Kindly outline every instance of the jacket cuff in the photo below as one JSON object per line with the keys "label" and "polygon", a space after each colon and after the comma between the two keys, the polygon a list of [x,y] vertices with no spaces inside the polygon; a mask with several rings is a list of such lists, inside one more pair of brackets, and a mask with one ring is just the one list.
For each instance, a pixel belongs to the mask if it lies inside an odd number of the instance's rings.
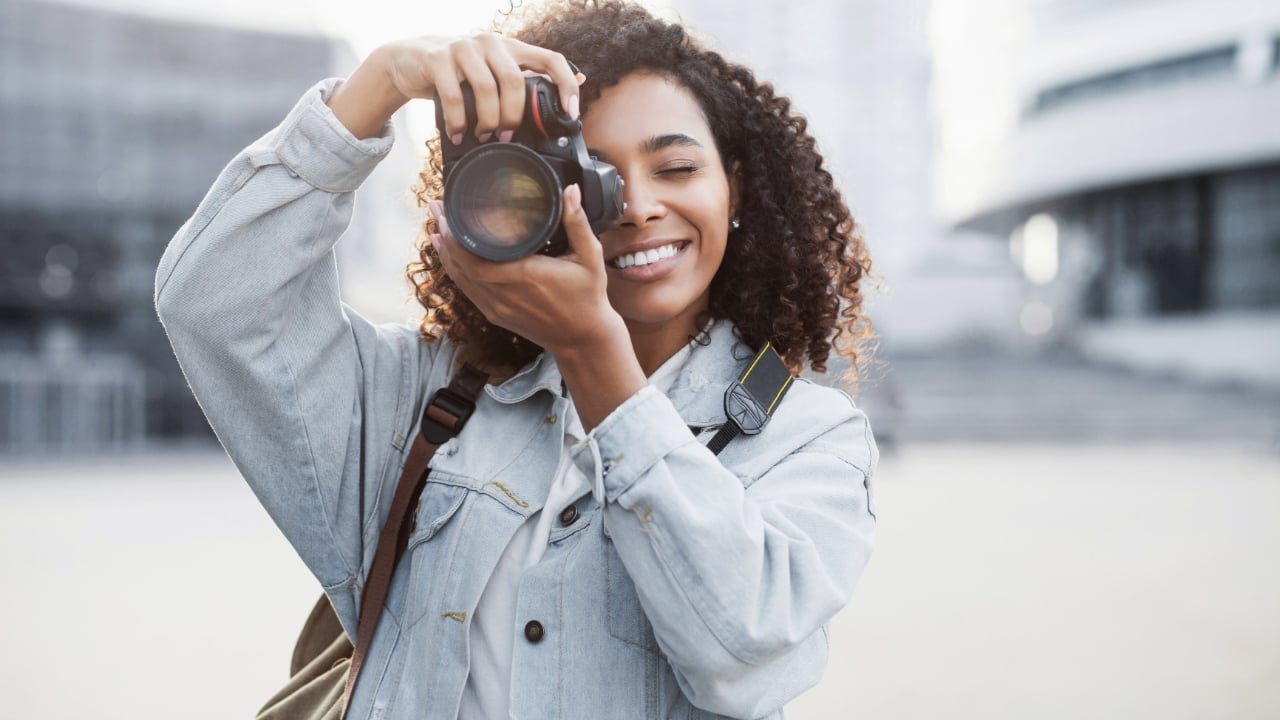
{"label": "jacket cuff", "polygon": [[668,398],[652,386],[646,386],[620,405],[573,450],[572,460],[587,478],[600,478],[598,502],[603,505],[614,502],[657,463],[673,451],[696,440]]}
{"label": "jacket cuff", "polygon": [[318,189],[333,192],[354,192],[381,160],[389,153],[394,141],[393,125],[389,120],[379,136],[363,140],[356,138],[336,117],[325,103],[345,80],[330,78],[317,83],[302,97],[270,137],[277,159],[293,173]]}

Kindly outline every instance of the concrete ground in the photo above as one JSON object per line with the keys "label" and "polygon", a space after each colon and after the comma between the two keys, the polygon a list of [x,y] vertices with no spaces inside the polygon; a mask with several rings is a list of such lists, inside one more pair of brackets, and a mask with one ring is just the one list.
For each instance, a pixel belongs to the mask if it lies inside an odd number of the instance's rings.
{"label": "concrete ground", "polygon": [[[835,619],[831,661],[823,683],[788,707],[791,720],[830,718],[1163,718],[1277,718],[1280,713],[1280,455],[1264,450],[1165,444],[1068,446],[912,444],[881,463],[875,487],[880,521],[877,550],[851,605]],[[222,454],[198,450],[70,461],[7,461],[0,472],[0,637],[4,718],[250,718],[260,702],[284,680],[292,638],[318,590]]]}

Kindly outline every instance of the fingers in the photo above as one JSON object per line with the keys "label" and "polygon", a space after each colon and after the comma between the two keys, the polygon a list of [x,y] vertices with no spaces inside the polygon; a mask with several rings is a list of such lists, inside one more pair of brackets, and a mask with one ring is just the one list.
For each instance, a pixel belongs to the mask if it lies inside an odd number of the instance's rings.
{"label": "fingers", "polygon": [[602,249],[599,240],[591,230],[589,220],[582,206],[580,185],[574,184],[566,188],[562,194],[564,210],[562,218],[562,224],[567,235],[570,252],[584,263],[593,266],[597,266],[603,263]]}
{"label": "fingers", "polygon": [[433,37],[397,41],[381,47],[378,52],[394,88],[404,96],[433,98],[440,107],[447,137],[455,144],[460,144],[469,125],[461,85],[466,82],[473,91],[475,116],[473,131],[479,140],[486,141],[495,137],[508,142],[523,120],[525,108],[525,71],[546,74],[557,84],[562,108],[572,117],[579,117],[578,85],[586,80],[561,54],[492,33],[484,33],[461,39]]}
{"label": "fingers", "polygon": [[571,117],[576,118],[580,115],[578,89],[581,82],[585,81],[585,77],[574,70],[564,56],[559,53],[513,40],[511,55],[523,68],[548,75],[559,89],[561,105]]}
{"label": "fingers", "polygon": [[499,106],[497,129],[500,141],[509,142],[523,120],[525,109],[525,80],[518,64],[511,56],[501,38],[497,35],[487,34],[482,37],[484,42],[492,47],[486,56],[489,69],[497,83]]}
{"label": "fingers", "polygon": [[498,85],[486,59],[482,54],[478,42],[474,43],[462,43],[455,45],[454,58],[459,73],[470,86],[474,100],[476,119],[474,134],[483,143],[491,139],[499,124],[499,108]]}
{"label": "fingers", "polygon": [[474,134],[480,142],[488,142],[497,134],[502,141],[508,141],[522,122],[525,111],[525,81],[519,65],[508,51],[503,38],[492,33],[485,33],[476,36],[469,42],[458,45],[455,55],[462,75],[470,86],[474,95],[476,119]]}
{"label": "fingers", "polygon": [[[434,101],[439,105],[445,120],[445,131],[453,144],[457,145],[461,143],[467,125],[464,101],[459,80],[455,72],[437,72],[434,82]],[[436,215],[438,220],[443,215]]]}
{"label": "fingers", "polygon": [[497,135],[500,140],[509,141],[525,116],[525,79],[521,68],[547,74],[558,86],[562,107],[574,118],[579,116],[578,86],[586,77],[573,70],[563,55],[491,33],[482,33],[466,40],[453,43],[449,48],[455,73],[439,73],[436,78],[437,95],[442,101],[449,137],[456,145],[468,126],[460,90],[456,104],[450,95],[453,86],[464,80],[470,87],[474,98],[475,118],[474,135],[483,143]]}
{"label": "fingers", "polygon": [[438,233],[430,235],[429,239],[438,256],[445,271],[462,292],[475,303],[480,297],[477,293],[477,284],[470,274],[467,263],[470,253],[460,248],[458,242],[449,229],[442,204],[438,201],[432,201],[429,205],[429,210],[437,222]]}
{"label": "fingers", "polygon": [[456,239],[449,228],[442,203],[438,200],[429,202],[428,209],[436,221],[438,233],[430,236],[433,246],[436,250],[447,273],[456,279],[465,274],[455,270],[456,263],[452,252],[457,245]]}
{"label": "fingers", "polygon": [[436,220],[439,234],[431,239],[439,255],[447,273],[463,286],[464,291],[468,291],[468,287],[472,282],[494,283],[503,281],[510,263],[501,263],[483,258],[465,249],[454,235],[449,227],[442,201],[436,200],[429,203],[428,209]]}

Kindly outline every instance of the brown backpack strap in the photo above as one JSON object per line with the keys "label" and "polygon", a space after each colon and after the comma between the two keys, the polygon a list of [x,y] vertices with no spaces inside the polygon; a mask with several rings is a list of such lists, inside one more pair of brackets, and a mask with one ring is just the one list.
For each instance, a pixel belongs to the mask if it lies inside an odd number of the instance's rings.
{"label": "brown backpack strap", "polygon": [[425,485],[429,463],[438,448],[461,431],[474,410],[476,401],[489,376],[470,365],[464,365],[451,381],[448,387],[438,390],[424,410],[419,431],[415,436],[398,483],[392,505],[381,535],[363,592],[354,649],[342,699],[340,717],[344,717],[366,654],[371,645],[395,569],[405,549],[413,524],[410,520],[414,510],[414,499],[418,497]]}

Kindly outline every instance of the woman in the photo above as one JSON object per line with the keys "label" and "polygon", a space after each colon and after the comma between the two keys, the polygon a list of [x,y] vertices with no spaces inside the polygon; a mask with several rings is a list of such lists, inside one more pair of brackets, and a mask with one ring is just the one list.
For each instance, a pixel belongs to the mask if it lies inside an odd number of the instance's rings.
{"label": "woman", "polygon": [[[793,370],[824,367],[835,338],[854,360],[863,335],[859,283],[869,266],[866,250],[801,120],[769,86],[638,7],[614,2],[568,2],[536,10],[516,32],[453,40],[417,39],[381,46],[345,81],[324,81],[304,97],[281,125],[235,158],[164,254],[157,277],[157,307],[190,382],[228,453],[324,588],[348,632],[354,633],[361,589],[424,402],[467,360],[497,371],[464,431],[436,454],[406,552],[351,702],[348,718],[780,717],[782,705],[819,681],[827,655],[827,622],[847,601],[869,555],[875,522],[870,483],[877,455],[865,417],[842,392],[796,381],[763,434],[735,439],[717,457],[703,444],[725,420],[723,395],[753,351],[771,340]],[[409,270],[427,314],[421,328],[371,325],[340,303],[332,247],[349,221],[353,192],[391,145],[390,115],[411,98],[434,98],[443,105],[448,143],[471,131],[484,141],[505,142],[522,117],[524,73],[549,75],[591,147],[624,177],[626,207],[617,226],[594,237],[583,215],[576,186],[564,191],[569,253],[495,263],[467,253],[441,221],[438,147],[418,194],[430,209],[419,261]],[[458,91],[465,80],[476,92],[477,123],[467,128]]]}

